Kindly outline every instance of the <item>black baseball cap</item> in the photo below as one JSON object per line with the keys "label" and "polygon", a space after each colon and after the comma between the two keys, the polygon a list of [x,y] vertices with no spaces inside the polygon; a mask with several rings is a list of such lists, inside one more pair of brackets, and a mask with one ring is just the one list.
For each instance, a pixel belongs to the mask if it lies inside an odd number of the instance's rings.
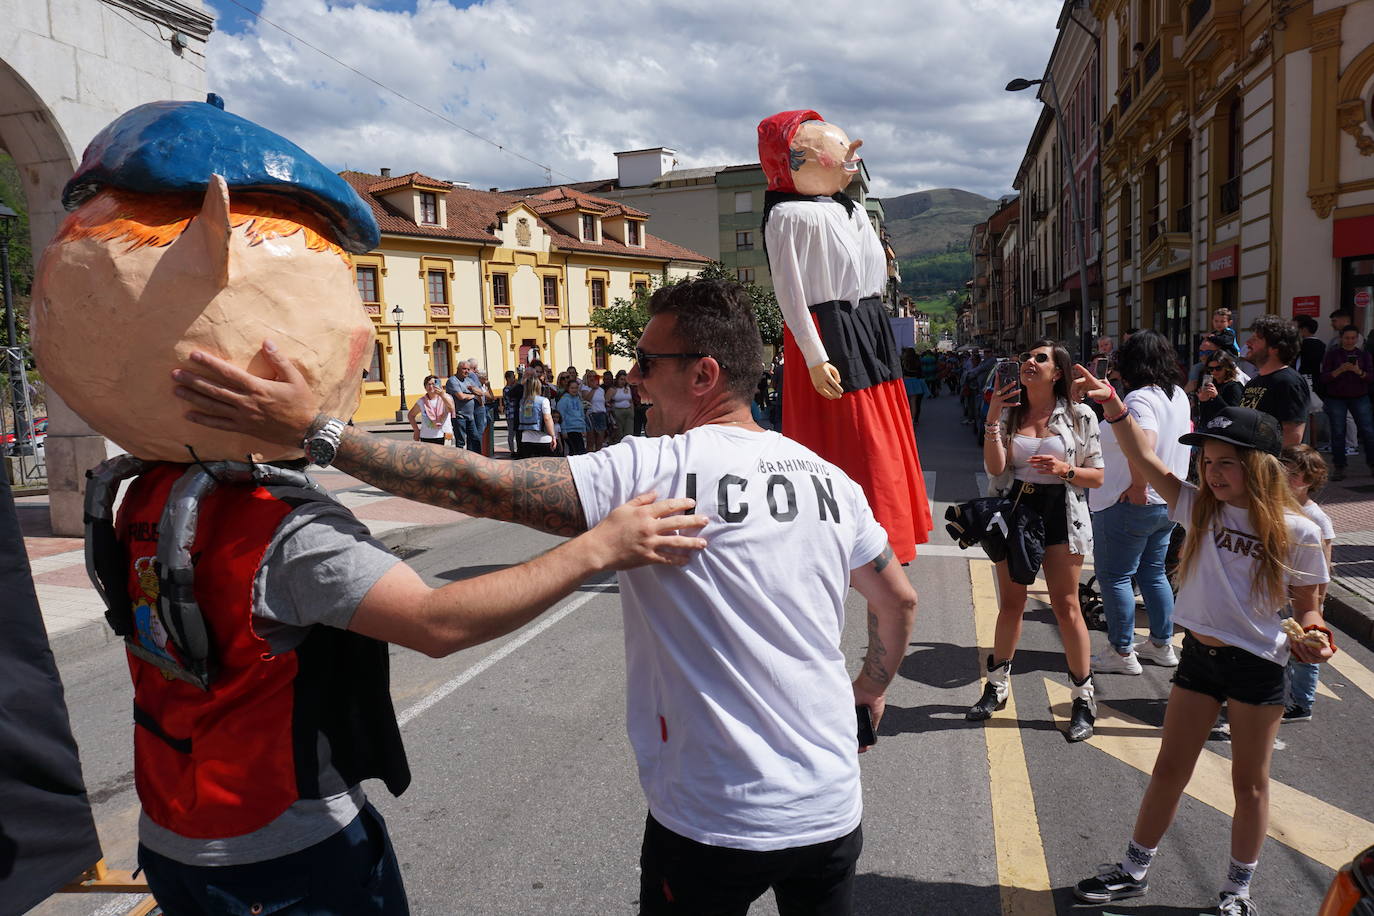
{"label": "black baseball cap", "polygon": [[1280,423],[1269,414],[1249,408],[1239,407],[1225,407],[1206,423],[1192,432],[1180,437],[1179,442],[1188,445],[1200,445],[1208,439],[1224,442],[1240,447],[1256,449],[1280,458],[1282,450],[1282,435]]}

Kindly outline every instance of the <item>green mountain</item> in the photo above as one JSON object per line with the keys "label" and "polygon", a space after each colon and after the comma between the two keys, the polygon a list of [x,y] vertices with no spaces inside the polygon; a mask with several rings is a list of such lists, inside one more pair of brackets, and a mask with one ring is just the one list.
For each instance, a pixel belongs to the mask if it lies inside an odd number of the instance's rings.
{"label": "green mountain", "polygon": [[949,289],[961,290],[972,274],[972,260],[967,248],[972,226],[985,220],[996,210],[998,203],[975,193],[954,189],[935,189],[883,199],[887,230],[900,263],[903,292],[922,298],[930,296],[941,297]]}

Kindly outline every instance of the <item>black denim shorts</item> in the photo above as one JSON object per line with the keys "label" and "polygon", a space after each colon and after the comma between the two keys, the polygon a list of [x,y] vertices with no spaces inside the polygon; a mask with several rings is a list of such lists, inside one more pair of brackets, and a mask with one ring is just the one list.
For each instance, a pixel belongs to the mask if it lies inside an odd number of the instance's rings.
{"label": "black denim shorts", "polygon": [[1020,494],[1021,504],[1036,511],[1043,518],[1045,536],[1044,543],[1046,547],[1069,542],[1067,514],[1067,487],[1063,484],[1032,484],[1016,480],[1008,496],[1015,501]]}
{"label": "black denim shorts", "polygon": [[1285,696],[1285,667],[1237,647],[1227,646],[1215,647],[1204,644],[1188,632],[1185,636],[1179,665],[1171,681],[1180,687],[1209,696],[1220,702],[1230,700],[1258,706],[1283,705]]}

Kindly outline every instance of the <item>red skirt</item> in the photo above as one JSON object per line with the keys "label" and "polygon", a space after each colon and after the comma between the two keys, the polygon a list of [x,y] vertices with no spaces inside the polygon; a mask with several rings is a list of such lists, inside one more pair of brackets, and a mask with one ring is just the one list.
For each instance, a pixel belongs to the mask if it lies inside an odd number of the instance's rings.
{"label": "red skirt", "polygon": [[843,395],[838,401],[823,398],[813,387],[803,357],[789,329],[784,332],[783,433],[837,466],[862,487],[877,521],[884,527],[898,562],[909,563],[916,555],[915,545],[927,542],[933,523],[914,435],[909,404],[900,378]]}

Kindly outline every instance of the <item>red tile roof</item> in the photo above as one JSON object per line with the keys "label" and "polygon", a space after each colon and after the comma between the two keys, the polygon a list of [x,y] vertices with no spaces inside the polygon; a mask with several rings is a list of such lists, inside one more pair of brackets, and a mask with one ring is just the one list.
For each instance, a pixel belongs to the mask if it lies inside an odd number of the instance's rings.
{"label": "red tile roof", "polygon": [[[501,241],[494,231],[507,213],[523,204],[541,217],[583,208],[607,218],[622,215],[647,219],[648,213],[574,190],[558,187],[530,199],[509,194],[461,188],[415,173],[391,179],[355,171],[344,171],[339,174],[371,207],[382,233],[439,238],[499,245]],[[540,217],[538,222],[551,237],[552,244],[565,250],[644,258],[707,262],[709,257],[644,232],[642,248],[628,246],[603,234],[602,242],[587,242]],[[432,226],[415,223],[411,216],[378,196],[386,190],[411,184],[447,188],[446,206],[447,226]]]}

